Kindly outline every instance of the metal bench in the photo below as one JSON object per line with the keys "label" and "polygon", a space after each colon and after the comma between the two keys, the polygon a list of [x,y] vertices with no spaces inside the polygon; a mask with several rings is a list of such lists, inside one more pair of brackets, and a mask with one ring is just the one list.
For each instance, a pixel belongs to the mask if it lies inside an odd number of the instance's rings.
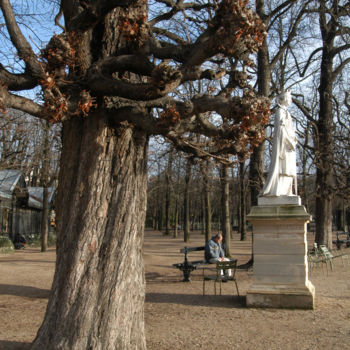
{"label": "metal bench", "polygon": [[332,241],[332,243],[336,245],[337,249],[340,250],[343,243],[344,244],[346,245],[346,247],[350,247],[350,233],[348,232],[339,231],[335,233],[337,234],[336,235],[337,239]]}
{"label": "metal bench", "polygon": [[208,265],[210,264],[204,259],[202,260],[192,261],[188,261],[188,256],[187,258],[188,253],[198,251],[203,251],[205,250],[205,246],[202,246],[198,247],[185,247],[181,249],[180,248],[180,253],[184,253],[184,262],[182,263],[177,263],[172,265],[177,268],[183,272],[184,282],[190,282],[190,277],[192,270],[196,270],[197,266],[201,266]]}

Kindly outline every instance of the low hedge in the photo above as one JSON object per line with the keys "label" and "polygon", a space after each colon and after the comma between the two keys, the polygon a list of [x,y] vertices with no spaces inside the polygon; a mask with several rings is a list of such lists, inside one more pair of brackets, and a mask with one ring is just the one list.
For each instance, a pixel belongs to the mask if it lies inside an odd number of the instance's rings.
{"label": "low hedge", "polygon": [[0,253],[10,253],[14,251],[14,245],[12,241],[6,236],[4,236],[0,235]]}

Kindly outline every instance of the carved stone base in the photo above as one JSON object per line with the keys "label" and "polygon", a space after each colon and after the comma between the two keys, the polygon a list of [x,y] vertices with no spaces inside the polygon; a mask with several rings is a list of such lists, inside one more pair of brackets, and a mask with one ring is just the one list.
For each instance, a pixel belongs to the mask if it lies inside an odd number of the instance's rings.
{"label": "carved stone base", "polygon": [[289,205],[294,205],[301,206],[301,200],[300,196],[259,196],[258,199],[258,206],[270,206]]}
{"label": "carved stone base", "polygon": [[278,308],[305,309],[314,309],[314,302],[315,290],[313,285],[309,282],[309,286],[305,286],[304,288],[295,289],[290,287],[291,288],[282,289],[276,288],[272,286],[269,288],[263,285],[260,290],[257,286],[253,287],[247,292],[246,301],[246,305],[249,307]]}
{"label": "carved stone base", "polygon": [[254,238],[253,243],[254,262],[253,283],[247,294],[246,302],[249,307],[299,308],[310,309],[314,308],[314,298],[315,292],[314,287],[308,279],[307,243],[306,234],[306,223],[310,220],[310,216],[306,211],[304,206],[298,205],[259,205],[252,208],[248,218],[253,225]]}

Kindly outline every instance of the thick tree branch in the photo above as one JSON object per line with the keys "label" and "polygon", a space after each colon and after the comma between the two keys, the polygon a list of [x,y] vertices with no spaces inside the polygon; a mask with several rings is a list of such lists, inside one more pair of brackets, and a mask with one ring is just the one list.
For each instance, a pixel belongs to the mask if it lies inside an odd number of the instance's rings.
{"label": "thick tree branch", "polygon": [[221,78],[226,74],[226,70],[223,69],[216,71],[209,69],[207,69],[203,71],[198,67],[192,67],[190,70],[186,68],[182,70],[181,69],[182,78],[182,82],[198,80],[203,79],[213,80],[217,80]]}
{"label": "thick tree branch", "polygon": [[220,150],[216,147],[201,148],[197,145],[189,140],[183,139],[184,138],[179,138],[177,134],[170,131],[165,137],[174,144],[177,149],[186,153],[192,154],[195,158],[206,159],[212,158],[221,163],[229,165],[232,164],[226,157],[219,156],[219,154],[231,154],[236,153],[236,147],[233,145],[225,150],[225,153],[221,148]]}
{"label": "thick tree branch", "polygon": [[346,45],[339,46],[333,49],[330,53],[331,56],[333,57],[342,52],[346,50],[350,49],[350,44],[344,44]]}
{"label": "thick tree branch", "polygon": [[303,77],[305,74],[308,68],[312,61],[313,56],[317,54],[319,52],[323,50],[323,49],[324,48],[320,47],[316,49],[309,55],[309,56],[308,60],[302,72],[300,72],[300,76]]}
{"label": "thick tree branch", "polygon": [[6,109],[11,108],[19,110],[39,118],[45,119],[49,119],[48,116],[42,114],[43,107],[40,105],[34,102],[30,99],[24,97],[9,93],[5,88],[0,86],[0,106]]}
{"label": "thick tree branch", "polygon": [[95,64],[89,71],[86,82],[87,86],[95,96],[117,96],[138,101],[146,101],[163,97],[175,89],[180,85],[182,77],[181,73],[177,71],[174,71],[169,74],[166,81],[162,80],[154,79],[154,83],[133,83],[127,80],[115,79],[104,74],[101,71],[99,66]]}
{"label": "thick tree branch", "polygon": [[187,43],[185,40],[174,33],[170,32],[164,28],[152,27],[152,32],[156,34],[164,36],[177,43],[177,44],[184,45]]}
{"label": "thick tree branch", "polygon": [[154,55],[155,58],[162,59],[171,59],[177,62],[183,63],[186,59],[191,53],[191,50],[193,46],[193,44],[189,45],[175,45],[167,43],[161,43],[161,47],[153,41],[152,43],[150,43],[149,53],[153,55]]}
{"label": "thick tree branch", "polygon": [[[170,92],[175,90],[181,83],[202,79],[215,80],[219,79],[226,74],[225,70],[214,71],[209,69],[203,71],[196,67],[187,68],[186,66],[177,70],[172,68],[165,64],[161,64],[155,67],[144,57],[129,55],[111,57],[99,61],[92,66],[88,73],[86,83],[94,94],[100,95],[117,96],[130,99],[145,100],[157,99],[164,96]],[[124,80],[122,76],[124,71],[131,72],[145,76],[152,77],[152,83],[134,83]],[[119,72],[119,79],[112,76],[115,72]]]}
{"label": "thick tree branch", "polygon": [[144,56],[128,55],[122,55],[115,57],[108,57],[93,64],[90,70],[96,73],[103,75],[107,74],[110,75],[113,73],[118,72],[120,73],[128,71],[138,74],[146,76],[151,76],[154,69],[154,65]]}
{"label": "thick tree branch", "polygon": [[28,90],[33,88],[38,85],[37,79],[33,78],[34,77],[28,74],[13,74],[9,72],[0,64],[0,80],[3,85],[7,86],[8,89],[13,91]]}

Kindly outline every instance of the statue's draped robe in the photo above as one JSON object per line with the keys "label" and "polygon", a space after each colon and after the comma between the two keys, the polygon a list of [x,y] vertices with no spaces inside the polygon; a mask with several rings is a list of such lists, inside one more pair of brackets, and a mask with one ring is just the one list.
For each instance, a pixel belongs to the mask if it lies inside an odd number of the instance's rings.
{"label": "statue's draped robe", "polygon": [[271,161],[268,177],[264,187],[260,195],[265,196],[281,196],[285,195],[289,196],[293,195],[293,181],[296,177],[296,154],[295,150],[296,142],[296,138],[292,120],[290,115],[284,106],[278,109],[275,117],[274,134]]}

